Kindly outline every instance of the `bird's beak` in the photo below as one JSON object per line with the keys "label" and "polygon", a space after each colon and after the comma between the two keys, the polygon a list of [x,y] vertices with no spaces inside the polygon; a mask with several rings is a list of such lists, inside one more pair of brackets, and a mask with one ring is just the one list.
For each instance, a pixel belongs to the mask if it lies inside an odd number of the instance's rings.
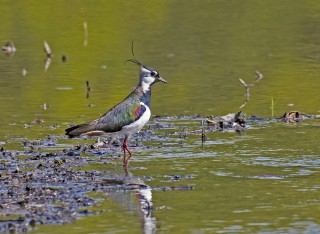
{"label": "bird's beak", "polygon": [[162,83],[167,83],[167,81],[161,77],[160,78],[159,76],[158,81],[164,82]]}

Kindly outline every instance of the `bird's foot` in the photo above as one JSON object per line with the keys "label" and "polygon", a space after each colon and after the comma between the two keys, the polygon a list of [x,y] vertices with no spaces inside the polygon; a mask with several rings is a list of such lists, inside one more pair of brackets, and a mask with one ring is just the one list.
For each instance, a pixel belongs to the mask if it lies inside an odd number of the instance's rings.
{"label": "bird's foot", "polygon": [[123,162],[123,166],[126,170],[128,168],[129,160],[127,159],[128,160],[124,160]]}
{"label": "bird's foot", "polygon": [[124,148],[124,150],[123,165],[124,168],[128,168],[129,160],[129,156],[128,158],[125,150]]}

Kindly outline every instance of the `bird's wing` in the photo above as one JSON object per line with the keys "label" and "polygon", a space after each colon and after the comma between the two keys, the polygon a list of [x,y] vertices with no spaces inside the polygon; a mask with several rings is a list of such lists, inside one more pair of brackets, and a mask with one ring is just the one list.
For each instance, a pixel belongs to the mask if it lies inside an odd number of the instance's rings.
{"label": "bird's wing", "polygon": [[134,99],[126,99],[125,101],[119,104],[111,109],[97,120],[96,130],[100,130],[106,132],[115,132],[120,131],[123,126],[126,126],[132,123],[140,118],[146,110],[146,106],[137,99],[133,100]]}

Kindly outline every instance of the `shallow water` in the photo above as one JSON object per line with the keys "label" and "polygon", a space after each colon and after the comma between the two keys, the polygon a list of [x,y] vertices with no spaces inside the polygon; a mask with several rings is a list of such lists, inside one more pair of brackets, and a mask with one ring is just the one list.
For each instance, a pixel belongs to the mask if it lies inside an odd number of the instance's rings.
{"label": "shallow water", "polygon": [[[314,233],[320,231],[318,174],[320,166],[318,137],[319,119],[307,120],[293,124],[268,120],[272,117],[279,117],[289,110],[297,110],[310,114],[319,114],[319,42],[318,27],[320,20],[319,10],[320,6],[317,1],[207,1],[117,1],[113,2],[105,1],[69,1],[21,2],[1,1],[0,42],[4,44],[9,40],[13,41],[17,50],[11,58],[0,53],[0,97],[1,111],[0,146],[6,149],[25,151],[22,141],[46,138],[49,133],[61,137],[67,125],[95,119],[122,99],[135,87],[138,77],[138,67],[124,61],[131,58],[131,43],[133,39],[135,56],[147,65],[157,68],[168,84],[156,84],[153,90],[152,113],[163,117],[150,122],[137,139],[143,146],[133,148],[134,155],[129,170],[134,176],[141,177],[151,189],[153,206],[152,219],[141,219],[124,201],[130,200],[125,192],[122,201],[107,195],[94,209],[104,209],[99,215],[84,217],[72,224],[55,226],[37,225],[33,233],[132,233],[151,232],[146,228],[149,224],[159,233]],[[250,100],[243,109],[247,116],[254,115],[264,117],[264,121],[250,122],[241,136],[233,131],[208,131],[203,117],[195,118],[188,117],[198,114],[202,116],[218,116],[237,111],[245,99],[245,91],[238,79],[242,78],[247,83],[254,83],[257,69],[264,75],[263,79],[250,88]],[[71,140],[59,138],[58,145],[44,147],[41,151],[55,152],[79,143],[92,144],[95,140]],[[54,55],[49,67],[45,72],[46,55],[43,50],[44,39],[50,46]],[[208,140],[202,145],[200,129],[205,129]],[[88,24],[88,38],[85,47],[84,22]],[[86,80],[90,81],[91,91],[87,99]],[[92,165],[90,169],[110,170],[100,165]],[[114,170],[122,170],[120,157]],[[185,118],[165,118],[165,116],[185,116]],[[67,62],[62,62],[62,55],[67,56]],[[23,68],[28,72],[22,76]]]}

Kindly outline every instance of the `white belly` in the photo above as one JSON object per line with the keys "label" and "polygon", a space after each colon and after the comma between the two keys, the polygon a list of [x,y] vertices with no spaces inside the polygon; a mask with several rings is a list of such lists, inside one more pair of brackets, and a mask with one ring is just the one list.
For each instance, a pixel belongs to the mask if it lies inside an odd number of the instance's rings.
{"label": "white belly", "polygon": [[139,132],[143,127],[149,120],[151,116],[151,112],[148,106],[147,107],[144,103],[140,102],[141,105],[145,106],[146,110],[143,114],[138,120],[134,122],[129,125],[125,126],[121,129],[121,132],[124,132],[133,134]]}

